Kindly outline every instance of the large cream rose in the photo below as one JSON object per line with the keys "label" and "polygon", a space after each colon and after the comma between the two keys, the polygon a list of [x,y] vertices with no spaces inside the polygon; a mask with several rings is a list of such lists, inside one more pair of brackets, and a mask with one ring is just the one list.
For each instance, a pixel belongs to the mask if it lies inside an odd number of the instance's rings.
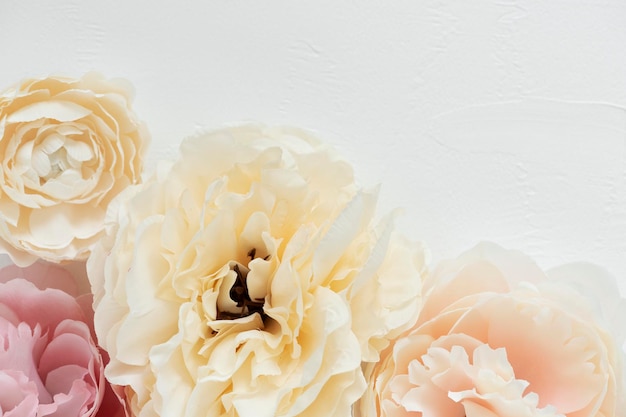
{"label": "large cream rose", "polygon": [[368,367],[369,386],[359,405],[357,415],[364,417],[418,416],[439,417],[564,417],[620,417],[626,415],[622,343],[624,339],[625,301],[620,298],[614,280],[599,268],[588,264],[570,264],[544,273],[527,257],[491,244],[481,244],[453,261],[443,262],[428,280],[424,305],[416,326],[381,354],[381,361]]}
{"label": "large cream rose", "polygon": [[142,158],[148,139],[147,131],[129,108],[130,96],[128,88],[120,81],[107,81],[97,74],[91,73],[78,80],[55,77],[25,80],[0,95],[0,155],[1,159],[0,204],[0,250],[9,254],[19,265],[27,265],[40,258],[55,262],[86,259],[92,246],[101,237],[107,205],[124,188],[139,181],[142,168]]}
{"label": "large cream rose", "polygon": [[420,245],[406,241],[394,233],[389,217],[374,226],[375,194],[357,190],[350,167],[312,137],[296,129],[243,126],[209,133],[183,141],[180,160],[151,181],[124,192],[112,207],[109,231],[88,260],[88,271],[95,295],[95,327],[100,342],[112,357],[105,374],[113,383],[123,387],[128,405],[135,415],[179,417],[212,416],[347,416],[365,387],[361,361],[374,361],[394,336],[408,328],[415,321],[421,302],[421,279],[425,255]]}

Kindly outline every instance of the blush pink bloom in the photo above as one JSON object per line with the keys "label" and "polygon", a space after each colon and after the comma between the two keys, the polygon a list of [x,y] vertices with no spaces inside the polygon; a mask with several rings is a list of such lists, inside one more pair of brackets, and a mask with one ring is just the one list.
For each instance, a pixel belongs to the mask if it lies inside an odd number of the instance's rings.
{"label": "blush pink bloom", "polygon": [[39,262],[27,268],[21,268],[11,265],[0,269],[0,416],[7,417],[45,416],[74,417],[102,416],[115,417],[124,415],[121,405],[106,382],[103,371],[105,362],[94,341],[92,328],[91,295],[76,297],[79,287],[69,272],[60,267]]}
{"label": "blush pink bloom", "polygon": [[612,277],[599,267],[581,263],[562,266],[545,273],[524,255],[489,244],[481,244],[454,260],[441,263],[427,281],[425,302],[416,326],[381,354],[381,361],[368,367],[369,386],[357,409],[357,417],[379,417],[620,417],[626,415],[623,367],[624,316],[626,308]]}

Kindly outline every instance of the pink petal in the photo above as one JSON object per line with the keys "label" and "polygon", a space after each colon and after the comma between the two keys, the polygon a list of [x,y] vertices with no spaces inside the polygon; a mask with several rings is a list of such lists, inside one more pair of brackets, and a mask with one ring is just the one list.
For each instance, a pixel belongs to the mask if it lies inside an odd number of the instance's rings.
{"label": "pink petal", "polygon": [[94,362],[94,352],[90,343],[77,335],[69,334],[64,334],[57,337],[49,343],[42,355],[39,364],[39,373],[42,378],[47,378],[49,373],[61,367],[69,365],[76,365],[86,369]]}
{"label": "pink petal", "polygon": [[[51,393],[56,397],[57,394],[70,394],[74,384],[77,381],[82,381],[81,384],[85,385],[83,380],[88,373],[87,369],[78,365],[64,365],[49,372],[46,379],[46,387],[50,393]],[[96,389],[93,385],[89,391],[93,393]]]}
{"label": "pink petal", "polygon": [[24,374],[30,381],[34,383],[37,389],[40,402],[49,402],[51,398],[39,376],[36,365],[39,360],[43,346],[45,346],[46,338],[42,338],[40,329],[37,326],[33,331],[29,326],[24,323],[20,323],[17,327],[9,327],[7,332],[4,336],[6,337],[5,342],[6,349],[0,350],[0,369],[18,371]]}
{"label": "pink petal", "polygon": [[9,324],[15,327],[20,323],[20,320],[16,313],[8,306],[0,302],[0,334],[6,333],[6,329]]}
{"label": "pink petal", "polygon": [[7,282],[15,278],[23,278],[31,282],[41,290],[48,288],[55,288],[63,291],[75,297],[78,295],[78,287],[72,275],[62,267],[42,261],[39,261],[27,267],[20,267],[16,265],[8,265],[0,270],[0,282]]}
{"label": "pink petal", "polygon": [[39,290],[35,285],[21,278],[17,278],[5,283],[0,283],[0,304],[4,304],[12,309],[18,317],[32,328],[39,324],[44,331],[50,328],[55,328],[57,324],[66,319],[85,321],[85,318],[81,309],[73,297],[62,291],[54,289]]}
{"label": "pink petal", "polygon": [[7,417],[12,415],[16,417],[27,416],[34,416],[38,403],[38,393],[37,388],[33,382],[25,375],[18,371],[4,370],[0,372],[0,414]]}
{"label": "pink petal", "polygon": [[48,407],[40,407],[41,416],[58,417],[85,417],[90,415],[90,411],[94,408],[95,390],[83,381],[79,379],[74,381],[68,394],[58,394],[54,396],[54,403],[46,406]]}

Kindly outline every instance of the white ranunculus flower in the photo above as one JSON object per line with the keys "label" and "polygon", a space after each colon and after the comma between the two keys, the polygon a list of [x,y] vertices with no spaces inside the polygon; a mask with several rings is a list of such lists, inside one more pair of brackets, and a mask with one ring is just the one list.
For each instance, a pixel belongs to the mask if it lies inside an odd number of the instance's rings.
{"label": "white ranunculus flower", "polygon": [[382,352],[380,362],[366,365],[368,387],[357,408],[358,417],[426,416],[435,417],[465,416],[472,417],[619,417],[626,412],[626,387],[624,383],[624,353],[621,348],[625,334],[623,319],[626,313],[626,300],[621,298],[614,279],[599,267],[583,263],[569,264],[544,273],[531,259],[517,252],[505,250],[493,244],[483,243],[453,260],[443,261],[426,281],[424,304],[415,326]]}
{"label": "white ranunculus flower", "polygon": [[414,323],[421,303],[421,279],[425,261],[423,248],[393,233],[390,218],[374,225],[375,194],[356,189],[351,167],[315,139],[300,130],[246,125],[205,134],[183,141],[180,160],[147,183],[124,192],[112,207],[107,236],[95,247],[87,266],[95,297],[95,326],[100,342],[112,358],[105,375],[124,390],[128,406],[138,416],[194,417],[199,416],[347,416],[366,386],[360,363],[375,360],[391,339]]}
{"label": "white ranunculus flower", "polygon": [[93,245],[103,235],[104,219],[108,203],[124,188],[140,180],[144,150],[149,139],[145,126],[139,122],[130,108],[130,93],[128,87],[120,81],[108,81],[93,72],[80,79],[53,77],[25,80],[0,94],[0,155],[1,159],[0,204],[0,250],[9,254],[15,262],[23,266],[30,264],[39,258],[54,262],[86,259]]}

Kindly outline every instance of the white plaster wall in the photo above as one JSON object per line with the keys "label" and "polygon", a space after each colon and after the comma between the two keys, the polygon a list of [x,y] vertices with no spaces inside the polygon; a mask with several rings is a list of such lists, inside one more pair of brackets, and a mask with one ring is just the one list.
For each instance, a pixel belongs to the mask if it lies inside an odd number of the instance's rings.
{"label": "white plaster wall", "polygon": [[197,129],[250,120],[307,127],[339,149],[354,165],[362,185],[381,184],[381,211],[402,205],[406,214],[399,224],[407,233],[430,244],[435,259],[453,256],[484,238],[530,253],[543,267],[574,260],[596,261],[620,277],[622,289],[626,294],[626,2],[622,0],[376,1],[166,1],[144,0],[69,1],[0,0],[0,86],[5,87],[23,77],[54,73],[76,76],[95,69],[109,76],[128,78],[136,87],[135,107],[154,135],[149,161],[175,154],[179,141]]}

